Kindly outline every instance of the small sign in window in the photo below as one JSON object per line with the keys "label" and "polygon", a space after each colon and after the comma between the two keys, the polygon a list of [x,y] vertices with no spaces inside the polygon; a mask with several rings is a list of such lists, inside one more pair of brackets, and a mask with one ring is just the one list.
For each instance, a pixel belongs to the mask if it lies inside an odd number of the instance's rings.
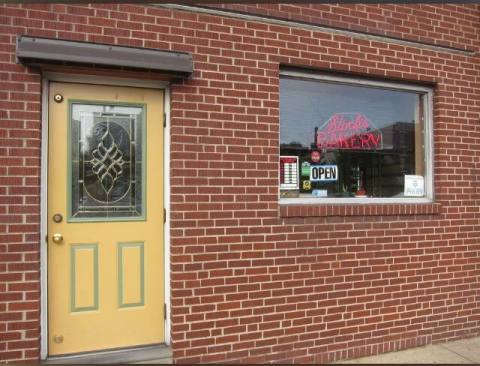
{"label": "small sign in window", "polygon": [[424,178],[423,176],[415,175],[405,175],[404,180],[405,178],[404,189],[404,196],[413,197],[423,197],[425,193],[424,190]]}
{"label": "small sign in window", "polygon": [[310,177],[310,181],[314,182],[318,182],[337,181],[338,179],[338,169],[336,165],[313,165],[315,166],[311,166]]}
{"label": "small sign in window", "polygon": [[298,156],[280,156],[280,190],[298,190],[299,188],[298,161]]}

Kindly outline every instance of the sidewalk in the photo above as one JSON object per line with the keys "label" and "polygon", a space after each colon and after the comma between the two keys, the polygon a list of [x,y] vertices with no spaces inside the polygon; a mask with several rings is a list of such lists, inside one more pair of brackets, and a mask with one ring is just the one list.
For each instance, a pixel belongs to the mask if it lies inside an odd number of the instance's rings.
{"label": "sidewalk", "polygon": [[430,364],[480,364],[480,337],[476,337],[467,339],[440,344],[431,345],[378,355],[336,362],[338,364],[417,364],[421,363]]}

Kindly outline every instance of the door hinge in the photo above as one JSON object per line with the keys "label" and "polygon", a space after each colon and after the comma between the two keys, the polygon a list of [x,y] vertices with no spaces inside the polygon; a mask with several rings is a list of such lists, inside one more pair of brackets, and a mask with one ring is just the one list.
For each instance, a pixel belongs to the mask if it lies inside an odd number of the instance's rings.
{"label": "door hinge", "polygon": [[163,210],[163,214],[164,224],[166,223],[166,217],[167,215],[165,207]]}
{"label": "door hinge", "polygon": [[167,305],[168,304],[164,303],[164,320],[168,319],[167,318]]}
{"label": "door hinge", "polygon": [[165,129],[167,121],[166,120],[166,113],[164,113],[163,116],[163,126]]}

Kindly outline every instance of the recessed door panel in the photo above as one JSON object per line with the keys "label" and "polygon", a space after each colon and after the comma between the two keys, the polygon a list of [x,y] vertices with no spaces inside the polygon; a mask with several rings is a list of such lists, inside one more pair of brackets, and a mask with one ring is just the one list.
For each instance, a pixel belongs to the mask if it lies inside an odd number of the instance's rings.
{"label": "recessed door panel", "polygon": [[70,283],[71,308],[71,312],[98,310],[98,246],[95,244],[72,244],[70,247],[70,266],[71,270]]}
{"label": "recessed door panel", "polygon": [[145,280],[144,263],[144,243],[120,243],[118,247],[118,271],[119,285],[118,289],[119,295],[119,307],[130,307],[143,306],[145,302],[144,289]]}

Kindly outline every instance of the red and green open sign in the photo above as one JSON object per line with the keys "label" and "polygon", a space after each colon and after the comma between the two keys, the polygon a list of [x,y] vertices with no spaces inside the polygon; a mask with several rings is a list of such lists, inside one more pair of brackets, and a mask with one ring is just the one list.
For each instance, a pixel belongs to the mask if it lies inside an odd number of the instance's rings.
{"label": "red and green open sign", "polygon": [[378,150],[383,148],[383,139],[382,132],[370,121],[361,113],[336,113],[320,128],[315,130],[315,140],[317,148],[321,149],[330,148],[357,150]]}

